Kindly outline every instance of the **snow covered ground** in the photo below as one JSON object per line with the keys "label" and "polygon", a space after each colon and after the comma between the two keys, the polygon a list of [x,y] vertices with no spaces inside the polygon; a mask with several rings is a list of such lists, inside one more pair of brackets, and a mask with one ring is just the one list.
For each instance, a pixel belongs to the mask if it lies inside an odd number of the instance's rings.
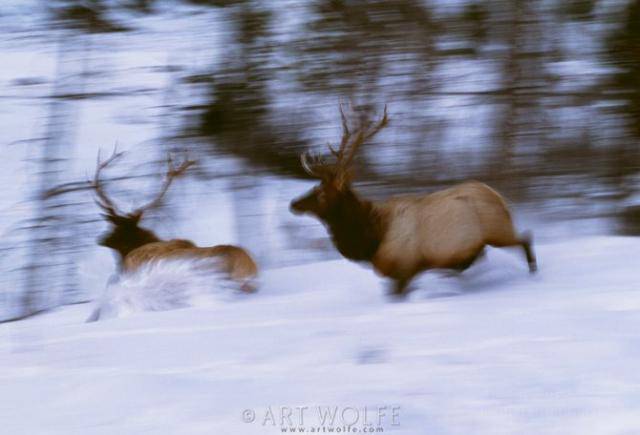
{"label": "snow covered ground", "polygon": [[[349,423],[357,419],[356,429],[362,429],[364,407],[371,413],[366,420],[376,426],[380,407],[385,434],[640,434],[640,262],[640,238],[594,237],[537,246],[541,273],[531,277],[518,253],[495,250],[458,278],[447,278],[434,273],[423,276],[406,302],[392,302],[385,296],[383,282],[370,271],[343,260],[264,271],[260,293],[252,295],[217,294],[205,305],[160,312],[143,312],[93,323],[83,323],[93,308],[87,304],[68,307],[29,320],[0,326],[0,418],[3,433],[15,435],[172,434],[282,434],[281,427],[305,428],[308,434],[319,425],[318,410],[339,410],[334,425],[340,428],[341,414]],[[301,422],[298,407],[307,407]]]}

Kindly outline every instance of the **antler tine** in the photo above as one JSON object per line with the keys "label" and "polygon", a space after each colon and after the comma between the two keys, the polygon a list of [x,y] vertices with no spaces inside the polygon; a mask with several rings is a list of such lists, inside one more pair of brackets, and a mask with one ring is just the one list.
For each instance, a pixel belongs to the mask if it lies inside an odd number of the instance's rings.
{"label": "antler tine", "polygon": [[103,162],[101,159],[101,150],[98,151],[96,169],[92,186],[96,193],[97,197],[95,201],[97,205],[110,215],[118,215],[118,210],[116,206],[106,193],[103,188],[100,178],[101,171],[118,158],[122,156],[125,152],[117,152],[117,147],[116,145],[111,156]]}
{"label": "antler tine", "polygon": [[168,159],[168,174],[174,178],[180,176],[190,167],[196,163],[195,161],[187,158],[184,160],[178,168],[173,167],[173,160],[169,154]]}
{"label": "antler tine", "polygon": [[366,134],[363,139],[365,141],[371,138],[372,137],[388,124],[388,120],[387,105],[385,104],[382,117],[375,127]]}
{"label": "antler tine", "polygon": [[309,162],[309,158],[310,156],[308,152],[302,152],[304,153],[300,154],[300,159],[301,165],[305,171],[306,172],[310,175],[313,176],[317,176],[311,162]]}
{"label": "antler tine", "polygon": [[138,208],[131,213],[131,215],[137,215],[141,216],[144,212],[157,206],[162,200],[172,183],[174,178],[181,176],[188,168],[195,164],[195,161],[187,159],[176,169],[173,165],[173,160],[170,154],[167,157],[167,171],[165,175],[165,179],[156,197],[146,204]]}
{"label": "antler tine", "polygon": [[337,150],[333,148],[330,144],[328,145],[332,154],[340,161],[343,157],[349,141],[351,137],[351,133],[348,125],[348,121],[343,109],[343,105],[341,102],[339,105],[339,109],[341,117],[341,121],[343,132],[340,144]]}
{"label": "antler tine", "polygon": [[377,122],[373,128],[366,127],[363,125],[359,130],[355,139],[351,143],[348,155],[344,157],[341,163],[343,167],[348,167],[351,163],[359,146],[371,138],[388,125],[388,120],[387,105],[385,104],[382,118]]}
{"label": "antler tine", "polygon": [[372,126],[365,116],[362,117],[357,128],[355,138],[352,138],[352,133],[350,129],[348,119],[344,112],[343,105],[339,104],[343,134],[339,147],[337,149],[328,144],[331,153],[337,160],[336,165],[328,165],[317,157],[314,157],[314,162],[310,161],[311,156],[307,153],[303,153],[300,157],[302,166],[308,174],[321,178],[325,175],[332,174],[343,171],[348,168],[352,161],[359,146],[372,137],[388,124],[388,120],[387,105],[384,106],[384,110],[382,118]]}
{"label": "antler tine", "polygon": [[317,178],[321,178],[326,174],[322,171],[326,164],[321,160],[323,159],[318,155],[313,155],[308,152],[303,152],[300,156],[301,165],[306,172],[310,175]]}

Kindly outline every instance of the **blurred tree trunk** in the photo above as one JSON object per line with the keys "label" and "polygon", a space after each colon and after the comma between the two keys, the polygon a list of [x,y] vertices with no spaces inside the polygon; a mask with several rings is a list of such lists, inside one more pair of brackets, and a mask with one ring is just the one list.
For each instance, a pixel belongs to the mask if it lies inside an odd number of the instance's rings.
{"label": "blurred tree trunk", "polygon": [[514,158],[517,154],[538,153],[542,146],[552,146],[547,139],[550,126],[547,121],[544,94],[552,91],[554,80],[547,70],[548,58],[551,54],[547,45],[543,24],[545,19],[541,15],[542,1],[515,0],[510,2],[503,2],[506,12],[499,15],[499,20],[502,24],[501,34],[507,47],[502,65],[502,75],[498,100],[498,114],[495,132],[497,146],[488,165],[489,172],[488,177],[502,184],[510,184],[522,169]]}
{"label": "blurred tree trunk", "polygon": [[34,215],[29,225],[28,260],[24,270],[25,274],[23,292],[20,302],[21,317],[25,317],[42,311],[62,302],[65,297],[65,288],[73,294],[77,285],[75,261],[72,255],[74,248],[72,244],[75,238],[74,223],[71,214],[75,205],[63,196],[55,193],[55,186],[62,184],[65,164],[72,152],[73,104],[62,96],[82,92],[83,75],[72,74],[65,69],[75,62],[69,55],[73,56],[73,50],[69,50],[70,38],[62,30],[57,41],[56,70],[49,99],[46,132],[36,159],[38,168],[34,178],[36,182],[33,198],[34,206]]}
{"label": "blurred tree trunk", "polygon": [[[29,261],[25,269],[25,275],[23,295],[20,305],[23,317],[36,313],[50,306],[47,299],[51,294],[51,287],[55,282],[55,275],[51,275],[56,252],[59,251],[59,209],[58,205],[59,197],[49,198],[46,194],[50,187],[59,184],[61,167],[60,142],[65,133],[65,111],[68,109],[64,101],[57,98],[64,90],[64,76],[63,69],[65,62],[63,44],[58,40],[56,60],[56,70],[49,105],[46,132],[38,158],[38,170],[35,176],[37,183],[34,198],[35,215],[30,226]],[[48,292],[44,286],[49,286]]]}
{"label": "blurred tree trunk", "polygon": [[640,23],[640,0],[633,0],[628,3],[621,18],[621,22],[607,40],[607,50],[606,55],[617,68],[610,78],[606,86],[612,86],[617,92],[613,95],[621,103],[619,108],[627,127],[625,133],[614,138],[609,146],[612,150],[607,173],[616,189],[625,196],[632,195],[635,189],[633,178],[640,172]]}
{"label": "blurred tree trunk", "polygon": [[269,244],[270,239],[269,234],[270,230],[267,225],[266,218],[267,215],[264,209],[264,189],[261,184],[263,181],[251,175],[245,175],[240,174],[232,176],[231,191],[233,204],[233,212],[238,244],[249,251],[262,266],[267,265],[269,260],[267,253],[271,251]]}
{"label": "blurred tree trunk", "polygon": [[502,86],[504,90],[504,104],[498,120],[497,132],[498,140],[498,150],[493,163],[493,171],[499,174],[505,174],[509,171],[515,145],[518,138],[519,121],[518,116],[521,103],[517,90],[522,81],[519,58],[522,49],[520,42],[522,27],[522,18],[526,0],[515,0],[509,3],[509,16],[507,20],[508,29],[505,31],[506,41],[508,47],[502,70]]}

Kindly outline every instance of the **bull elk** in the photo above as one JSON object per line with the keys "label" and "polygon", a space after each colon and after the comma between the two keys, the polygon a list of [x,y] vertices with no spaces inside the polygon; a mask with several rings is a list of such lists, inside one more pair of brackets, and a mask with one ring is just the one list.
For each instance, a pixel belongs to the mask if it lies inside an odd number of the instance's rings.
{"label": "bull elk", "polygon": [[353,190],[351,182],[353,159],[359,147],[385,127],[389,122],[386,106],[382,118],[376,123],[362,117],[356,127],[348,120],[340,106],[343,134],[338,148],[328,145],[335,162],[330,163],[320,155],[301,154],[301,165],[309,175],[320,180],[319,184],[303,196],[292,201],[290,207],[294,214],[312,214],[326,226],[337,249],[346,259],[371,263],[378,273],[395,281],[392,294],[403,295],[409,283],[417,274],[430,269],[446,269],[461,271],[467,268],[483,253],[486,246],[501,247],[519,246],[524,251],[530,272],[535,272],[537,268],[529,234],[516,234],[508,206],[502,196],[485,184],[478,182],[468,182],[430,194],[398,196],[375,202],[362,198]]}
{"label": "bull elk", "polygon": [[111,230],[98,241],[99,244],[114,250],[118,253],[120,271],[126,273],[132,272],[144,265],[148,265],[163,259],[184,259],[213,260],[212,264],[216,272],[221,272],[230,279],[238,283],[241,290],[247,292],[255,290],[253,281],[257,274],[257,266],[247,251],[239,247],[231,245],[220,245],[209,247],[198,247],[192,241],[182,239],[162,240],[151,231],[139,225],[144,213],[158,205],[168,190],[173,180],[183,174],[194,162],[186,159],[181,165],[175,167],[170,156],[168,158],[165,179],[156,197],[144,205],[129,213],[121,213],[105,191],[100,176],[104,169],[123,154],[115,151],[106,161],[101,161],[99,153],[94,179],[92,185],[96,195],[96,202],[103,212],[102,216],[112,225]]}

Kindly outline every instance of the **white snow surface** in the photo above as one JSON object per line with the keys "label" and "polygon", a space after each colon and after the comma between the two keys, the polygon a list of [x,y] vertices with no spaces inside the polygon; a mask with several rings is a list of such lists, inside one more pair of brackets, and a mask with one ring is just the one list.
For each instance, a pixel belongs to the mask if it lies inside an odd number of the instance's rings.
{"label": "white snow surface", "polygon": [[[541,272],[531,277],[519,252],[491,249],[487,257],[457,278],[427,272],[406,301],[394,302],[386,296],[383,281],[369,270],[343,260],[263,271],[259,293],[248,295],[217,295],[214,303],[200,304],[196,298],[185,308],[166,311],[137,311],[128,316],[85,324],[91,305],[76,305],[24,321],[0,325],[0,418],[3,434],[91,435],[97,434],[282,434],[282,410],[309,407],[304,419],[306,432],[317,425],[317,407],[375,409],[386,406],[385,433],[412,434],[640,434],[640,262],[640,238],[594,237],[537,246]],[[252,423],[242,422],[246,412],[256,415]],[[292,424],[301,427],[294,410]],[[398,421],[390,422],[393,407]]]}

